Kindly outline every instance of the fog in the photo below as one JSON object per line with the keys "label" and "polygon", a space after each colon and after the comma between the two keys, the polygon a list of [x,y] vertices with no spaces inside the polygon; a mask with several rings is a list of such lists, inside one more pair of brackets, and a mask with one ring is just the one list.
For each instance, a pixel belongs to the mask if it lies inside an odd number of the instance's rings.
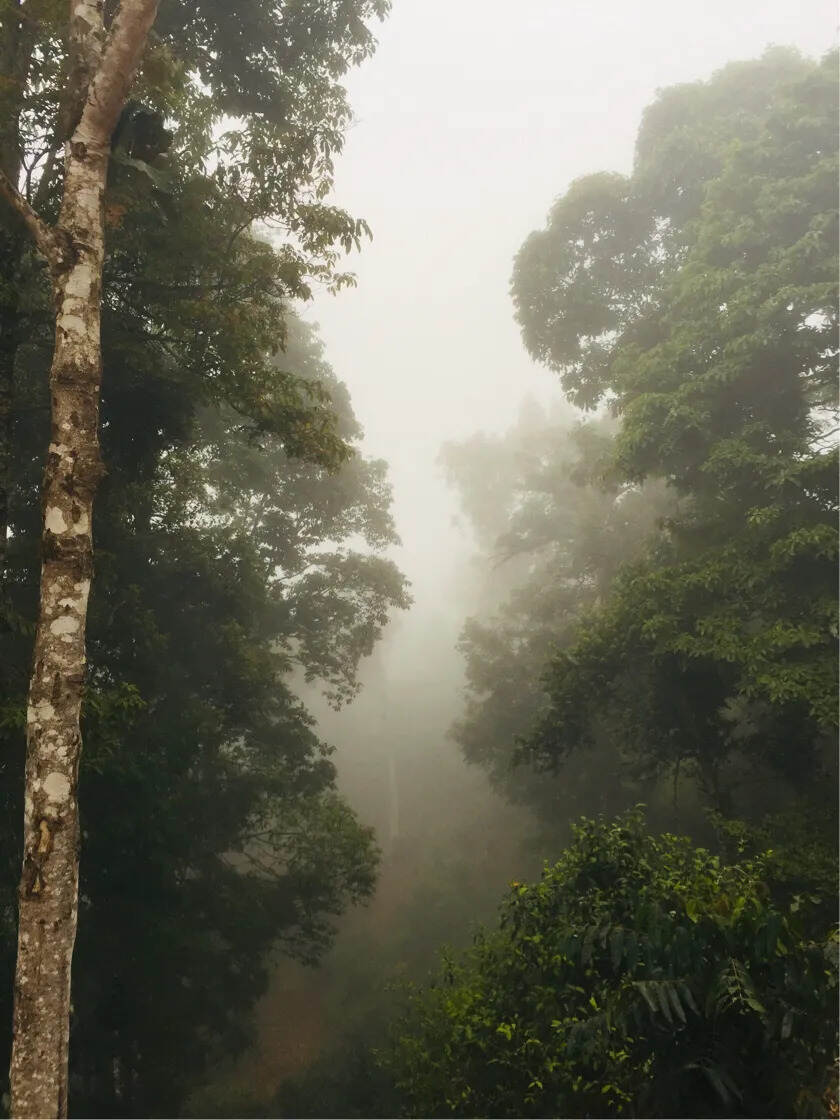
{"label": "fog", "polygon": [[[392,554],[411,581],[414,607],[394,621],[361,675],[365,690],[351,706],[332,713],[311,689],[305,692],[324,736],[336,746],[341,787],[364,822],[375,827],[384,858],[378,894],[367,912],[343,918],[338,943],[319,972],[281,965],[259,1013],[261,1040],[234,1079],[241,1087],[260,1079],[264,1096],[359,1028],[366,1004],[345,974],[373,954],[386,981],[395,977],[386,942],[397,911],[408,915],[433,862],[454,854],[484,889],[473,893],[468,917],[428,887],[425,948],[412,962],[421,974],[441,941],[467,942],[478,920],[487,920],[511,873],[527,874],[546,856],[528,819],[491,791],[485,775],[465,765],[446,731],[460,712],[463,666],[454,644],[492,574],[471,562],[476,545],[441,474],[438,458],[442,442],[509,428],[526,396],[546,404],[560,395],[553,375],[532,363],[522,346],[508,291],[513,256],[529,232],[542,225],[549,205],[577,177],[600,168],[629,172],[641,113],[660,87],[707,78],[729,60],[755,58],[770,44],[794,45],[814,56],[825,52],[835,35],[835,7],[824,0],[748,2],[714,0],[689,10],[668,0],[643,0],[636,4],[528,0],[514,7],[494,0],[397,0],[374,58],[348,77],[355,119],[337,168],[337,201],[370,223],[375,239],[350,261],[359,286],[336,297],[318,294],[306,317],[319,325],[328,358],[350,390],[368,454],[388,460],[400,546]],[[476,838],[492,820],[502,848],[489,854],[476,848]]]}
{"label": "fog", "polygon": [[827,0],[637,0],[74,0],[73,5],[0,0],[0,866],[0,1116],[840,1116],[837,1070],[837,433],[838,58],[836,5]]}
{"label": "fog", "polygon": [[530,230],[541,227],[551,202],[578,176],[603,169],[628,172],[641,113],[659,88],[706,78],[728,61],[756,57],[770,44],[796,45],[807,54],[821,55],[834,41],[837,12],[828,0],[709,2],[690,10],[666,0],[641,0],[636,4],[525,0],[514,7],[496,0],[398,0],[380,31],[377,54],[347,79],[356,119],[337,167],[336,199],[370,222],[375,239],[350,263],[358,278],[357,290],[317,298],[308,315],[319,323],[329,358],[350,389],[370,453],[388,460],[395,497],[395,516],[403,544],[398,560],[413,582],[417,626],[427,604],[447,594],[450,583],[447,559],[458,545],[451,533],[453,504],[434,467],[440,443],[482,429],[499,430],[509,422],[524,394],[545,398],[558,391],[552,375],[531,362],[521,344],[508,293],[513,256]]}

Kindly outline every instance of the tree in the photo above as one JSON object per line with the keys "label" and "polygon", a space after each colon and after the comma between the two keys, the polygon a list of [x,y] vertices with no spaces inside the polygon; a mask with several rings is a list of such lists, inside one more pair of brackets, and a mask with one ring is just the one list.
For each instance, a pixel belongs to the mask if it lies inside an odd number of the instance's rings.
{"label": "tree", "polygon": [[[82,823],[87,855],[82,867],[82,923],[75,957],[70,1083],[75,1107],[86,1116],[174,1115],[207,1068],[238,1051],[248,1038],[247,1013],[264,987],[272,947],[312,962],[330,942],[333,915],[371,890],[376,846],[336,796],[330,751],[292,690],[291,671],[311,674],[337,699],[354,694],[357,663],[379,636],[386,611],[407,604],[403,578],[378,552],[394,539],[383,467],[356,454],[338,472],[289,460],[281,438],[255,429],[228,405],[203,406],[142,349],[124,347],[122,333],[106,309],[102,448],[110,466],[97,503],[98,580],[92,592],[84,730]],[[12,494],[11,601],[16,616],[26,619],[33,596],[38,522],[31,500],[45,415],[40,363],[19,368],[15,462],[29,465]],[[25,630],[0,634],[0,718],[5,770],[11,780],[20,757],[28,636]],[[353,444],[359,435],[346,392],[325,361],[314,330],[290,316],[283,363],[330,394],[341,436]],[[20,788],[5,781],[3,864],[15,865]],[[3,950],[12,950],[4,922]]]}
{"label": "tree", "polygon": [[[128,0],[116,11],[84,0],[65,22],[48,10],[34,19],[16,3],[4,4],[0,56],[11,93],[4,97],[2,193],[48,264],[58,310],[51,399],[54,426],[46,472],[41,606],[29,706],[24,868],[22,877],[12,1097],[15,1114],[53,1115],[65,1113],[70,961],[76,922],[78,825],[76,800],[87,603],[92,563],[93,496],[101,473],[97,434],[101,356],[100,322],[108,164],[120,161],[156,181],[139,124],[156,123],[157,150],[163,136],[159,107],[180,108],[183,165],[198,173],[215,146],[217,157],[210,185],[239,204],[242,231],[255,219],[280,214],[301,246],[284,260],[287,287],[302,286],[305,271],[329,278],[336,258],[331,246],[358,238],[361,226],[323,203],[346,106],[335,79],[371,47],[363,16],[384,11],[384,3],[305,5],[287,27],[278,6],[267,2],[254,14],[269,50],[306,70],[309,81],[297,82],[295,67],[265,68],[272,80],[255,81],[247,96],[236,92],[240,79],[258,70],[237,34],[223,50],[207,49],[230,20],[212,4],[173,6],[146,61],[145,87],[157,104],[144,114],[126,100],[158,4]],[[0,473],[8,474],[9,409],[19,328],[14,287],[24,258],[15,228],[3,289],[4,316],[11,329],[4,337]],[[306,400],[286,400],[287,435],[306,428]],[[220,116],[237,114],[245,123],[218,143],[213,135]],[[335,462],[336,443],[313,452],[320,462]],[[2,534],[5,553],[7,477],[3,477]],[[56,155],[65,147],[63,176]],[[282,131],[285,145],[273,145]]]}
{"label": "tree", "polygon": [[666,91],[648,112],[640,133],[633,177],[598,176],[579,181],[554,207],[546,230],[530,236],[517,259],[512,290],[527,347],[558,372],[571,399],[588,406],[606,398],[623,420],[614,458],[616,472],[628,482],[661,477],[682,500],[652,556],[625,571],[605,603],[582,621],[576,641],[556,656],[550,672],[550,704],[528,744],[534,762],[547,767],[607,733],[651,773],[673,773],[683,763],[696,770],[712,803],[731,812],[736,781],[750,780],[743,801],[773,803],[780,790],[830,789],[827,747],[836,714],[836,451],[831,436],[836,317],[836,96],[832,58],[816,65],[788,52],[771,51],[758,62],[729,66],[708,82]]}
{"label": "tree", "polygon": [[17,1116],[66,1116],[71,962],[77,917],[79,825],[76,792],[79,759],[81,692],[84,673],[85,632],[92,565],[93,499],[101,471],[98,438],[99,383],[101,366],[100,299],[104,253],[104,196],[111,139],[156,13],[157,0],[136,0],[122,4],[106,39],[101,6],[84,0],[74,7],[68,26],[71,83],[66,100],[74,126],[67,130],[64,186],[57,224],[48,227],[4,173],[0,185],[49,265],[56,311],[55,349],[50,373],[52,429],[45,476],[40,605],[28,709],[23,873],[21,878],[11,1081],[13,1113]]}
{"label": "tree", "polygon": [[511,291],[524,342],[531,355],[561,375],[564,390],[579,407],[593,407],[611,388],[612,359],[626,340],[626,332],[654,319],[663,286],[681,264],[686,250],[693,242],[709,184],[718,178],[733,149],[755,142],[775,112],[811,100],[810,84],[820,85],[819,107],[831,111],[825,100],[831,60],[818,68],[791,49],[771,48],[759,60],[731,63],[706,82],[687,83],[664,90],[644,113],[637,141],[632,176],[603,172],[580,178],[554,203],[544,229],[531,233],[516,256]]}
{"label": "tree", "polygon": [[445,445],[442,454],[449,482],[457,491],[465,514],[477,538],[481,553],[474,559],[486,589],[475,616],[467,619],[458,644],[466,663],[465,709],[451,730],[467,761],[482,766],[502,793],[535,809],[556,840],[580,811],[614,811],[637,801],[641,790],[603,780],[612,744],[604,741],[592,757],[579,756],[557,781],[516,763],[517,742],[532,728],[547,700],[543,674],[553,651],[569,643],[585,610],[605,599],[621,566],[642,554],[660,519],[673,511],[673,501],[660,484],[626,485],[608,473],[617,424],[607,418],[584,422],[564,407],[547,414],[535,404],[523,408],[518,423],[500,438],[480,435],[462,443]]}
{"label": "tree", "polygon": [[682,837],[647,835],[642,814],[631,813],[615,821],[581,821],[564,856],[534,884],[514,882],[502,911],[499,930],[481,937],[460,961],[449,960],[433,985],[417,993],[406,1016],[395,1030],[388,1060],[405,1103],[405,1115],[500,1116],[809,1116],[830,1114],[836,1047],[836,936],[827,939],[806,898],[775,896],[771,853],[729,865]]}

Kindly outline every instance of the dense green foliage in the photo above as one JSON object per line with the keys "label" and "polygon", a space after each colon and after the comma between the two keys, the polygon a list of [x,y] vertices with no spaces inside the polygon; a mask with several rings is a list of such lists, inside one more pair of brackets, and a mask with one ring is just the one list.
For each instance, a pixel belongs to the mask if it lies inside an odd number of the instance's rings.
{"label": "dense green foliage", "polygon": [[682,837],[648,835],[642,815],[630,814],[613,823],[584,821],[574,829],[574,842],[536,884],[513,883],[497,932],[479,938],[462,961],[448,960],[436,984],[419,993],[396,1034],[389,1060],[408,1116],[825,1116],[836,1049],[836,944],[820,935],[809,898],[775,896],[771,854],[729,865]]}
{"label": "dense green foliage", "polygon": [[[288,683],[292,668],[318,679],[337,700],[354,693],[357,662],[375,642],[390,606],[406,604],[403,582],[391,563],[343,542],[365,540],[375,549],[393,538],[382,465],[354,457],[337,475],[315,465],[291,464],[278,437],[251,435],[233,412],[203,409],[183,435],[143,471],[136,455],[148,435],[149,415],[133,394],[116,391],[105,399],[106,452],[111,467],[97,507],[98,578],[91,606],[89,680],[84,724],[82,904],[75,977],[72,1069],[76,1099],[85,1115],[171,1113],[197,1071],[243,1042],[244,1014],[266,982],[265,952],[280,940],[292,954],[312,960],[330,940],[330,916],[371,890],[375,859],[371,838],[332,791],[334,767]],[[20,767],[29,626],[3,632],[4,770],[11,779]],[[34,595],[37,508],[15,491],[10,592],[17,616],[25,619]],[[318,376],[335,395],[340,427],[350,439],[357,433],[344,390],[325,365],[312,329],[296,324],[286,356],[302,376]],[[11,964],[20,784],[4,781],[5,959]],[[17,433],[37,444],[44,412],[33,408]],[[33,401],[45,390],[33,375]]]}
{"label": "dense green foliage", "polygon": [[[389,0],[164,0],[140,76],[115,134],[106,203],[102,441],[107,470],[97,501],[81,792],[84,843],[71,1050],[71,1096],[76,1115],[171,1116],[188,1107],[288,1115],[699,1116],[836,1116],[836,660],[837,60],[814,63],[783,49],[660,94],[643,118],[632,175],[594,174],[572,184],[517,255],[511,292],[527,350],[559,375],[569,406],[526,409],[508,434],[447,445],[441,457],[481,551],[483,595],[458,644],[466,664],[465,705],[451,736],[509,799],[534,812],[553,857],[579,812],[617,812],[643,798],[657,827],[679,815],[681,836],[650,834],[640,813],[578,824],[569,847],[536,883],[513,882],[500,923],[415,997],[380,1066],[371,1055],[394,1001],[388,981],[422,973],[438,940],[465,941],[515,858],[526,875],[526,813],[489,802],[484,785],[430,773],[429,712],[451,719],[443,692],[383,677],[379,746],[366,757],[411,791],[393,815],[383,887],[367,925],[348,928],[329,1010],[346,1032],[305,1075],[272,1090],[235,1083],[236,1066],[276,950],[308,964],[322,959],[344,909],[372,894],[380,851],[337,791],[332,753],[299,695],[305,681],[338,710],[359,692],[359,669],[393,610],[408,606],[405,579],[382,553],[395,542],[385,464],[364,459],[348,395],[293,301],[354,282],[339,260],[368,234],[366,223],[329,204],[334,165],[350,116],[341,77],[374,49],[370,22],[385,15]],[[46,447],[52,317],[42,268],[10,211],[0,215],[0,768],[0,1065],[9,1045],[26,701],[37,590],[41,471]],[[0,0],[0,164],[47,219],[58,206],[68,117],[64,2]],[[456,672],[435,666],[447,697]],[[701,828],[719,854],[694,845]],[[602,411],[583,423],[570,406]]]}
{"label": "dense green foliage", "polygon": [[674,503],[661,485],[635,486],[604,478],[615,435],[615,424],[606,420],[581,423],[566,407],[547,413],[533,403],[523,408],[517,424],[501,437],[478,435],[463,443],[446,445],[442,455],[449,481],[455,488],[481,551],[474,561],[484,577],[480,611],[466,622],[458,645],[466,664],[465,708],[451,730],[467,761],[483,766],[501,792],[535,809],[556,838],[564,834],[567,821],[582,811],[613,811],[634,804],[641,792],[653,796],[650,784],[643,790],[637,781],[605,782],[603,770],[613,745],[606,736],[589,755],[579,756],[565,769],[562,781],[547,780],[528,767],[512,765],[515,740],[527,732],[547,700],[543,672],[553,650],[571,642],[583,611],[604,599],[622,565],[640,554],[660,518],[673,511]]}
{"label": "dense green foliage", "polygon": [[[335,916],[372,890],[378,854],[372,837],[337,794],[331,752],[294,690],[295,674],[320,683],[336,705],[356,694],[358,662],[372,650],[391,609],[408,605],[404,579],[381,551],[395,540],[384,464],[362,459],[348,394],[325,361],[316,333],[290,312],[290,300],[309,295],[313,282],[337,288],[352,279],[337,272],[338,254],[359,241],[366,227],[327,204],[333,165],[349,115],[340,76],[373,48],[367,17],[384,14],[386,3],[182,4],[165,0],[140,79],[115,140],[106,207],[108,250],[104,288],[102,442],[107,471],[95,509],[96,570],[90,608],[81,800],[84,849],[73,997],[70,1094],[77,1115],[173,1115],[202,1071],[247,1039],[248,1013],[264,987],[274,946],[309,962],[330,943]],[[40,267],[5,209],[0,216],[0,404],[0,487],[9,534],[0,602],[0,760],[2,791],[0,931],[2,1047],[8,1049],[24,747],[23,723],[38,575],[39,483],[48,436],[49,303]],[[60,187],[66,6],[47,4],[22,28],[12,5],[1,4],[0,157],[47,217],[54,211]]]}
{"label": "dense green foliage", "polygon": [[[106,211],[108,254],[104,301],[123,321],[135,362],[142,347],[153,382],[159,381],[162,350],[168,360],[168,380],[181,380],[195,402],[210,396],[229,400],[255,422],[281,433],[291,450],[324,462],[337,462],[343,454],[322,403],[302,381],[268,372],[268,362],[283,339],[281,299],[310,295],[314,284],[337,288],[353,280],[337,268],[341,253],[360,242],[368,226],[328,203],[335,159],[351,116],[341,77],[374,50],[375,41],[368,20],[385,15],[388,0],[309,0],[289,5],[270,0],[234,6],[217,0],[164,0],[131,99],[115,134]],[[0,7],[0,164],[45,218],[54,218],[60,196],[63,142],[68,131],[66,5],[47,0],[21,20],[17,2],[2,0]],[[41,268],[13,216],[4,207],[0,245],[0,524],[6,525],[6,493],[11,484],[10,440],[17,350],[29,342],[40,316],[30,293],[42,294]],[[277,249],[257,246],[251,235],[255,221],[267,224],[277,233]]]}
{"label": "dense green foliage", "polygon": [[836,57],[817,64],[777,49],[756,62],[730,65],[707,82],[665,90],[644,116],[632,176],[597,174],[573,183],[517,256],[511,292],[529,353],[559,373],[569,402],[613,415],[574,427],[565,417],[526,416],[503,438],[476,437],[443,453],[493,578],[483,614],[467,623],[460,642],[467,666],[466,710],[453,731],[468,760],[481,764],[508,795],[534,806],[560,837],[575,809],[616,811],[634,794],[655,795],[657,819],[681,816],[686,827],[715,839],[717,856],[675,836],[650,836],[638,815],[580,825],[561,861],[536,884],[514,884],[497,933],[480,937],[464,960],[448,959],[436,984],[419,993],[393,1041],[390,1063],[408,1115],[822,1116],[836,1114],[836,963],[837,461],[836,444],[837,114]]}
{"label": "dense green foliage", "polygon": [[553,767],[572,750],[596,744],[606,731],[642,771],[661,773],[685,764],[697,774],[709,799],[722,809],[732,808],[736,774],[804,789],[822,782],[828,737],[836,720],[836,446],[830,435],[835,409],[837,97],[833,57],[818,65],[775,50],[756,63],[730,66],[707,83],[665,91],[647,114],[640,133],[633,176],[595,176],[577,182],[553,207],[546,230],[531,235],[517,258],[512,290],[527,347],[559,372],[570,399],[590,407],[604,398],[622,419],[612,469],[626,482],[663,478],[683,500],[648,557],[625,569],[607,600],[582,623],[576,641],[555,657],[548,681],[549,702],[527,751],[539,765]]}

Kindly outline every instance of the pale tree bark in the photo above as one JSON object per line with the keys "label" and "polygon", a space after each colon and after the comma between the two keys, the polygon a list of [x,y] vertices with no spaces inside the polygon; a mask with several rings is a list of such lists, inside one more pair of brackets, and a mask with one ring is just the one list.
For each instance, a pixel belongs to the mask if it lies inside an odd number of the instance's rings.
{"label": "pale tree bark", "polygon": [[14,999],[14,1034],[11,1070],[11,1108],[13,1117],[66,1117],[71,965],[77,918],[79,838],[77,787],[81,745],[80,714],[85,665],[85,628],[93,561],[92,523],[94,495],[102,472],[98,436],[101,367],[100,313],[104,239],[103,201],[111,139],[157,9],[158,0],[123,0],[109,31],[103,25],[103,0],[70,0],[69,31],[72,93],[62,203],[56,226],[48,226],[18,193],[14,182],[0,172],[0,192],[16,211],[49,265],[56,311],[55,349],[50,373],[51,437],[44,477],[40,605],[27,714],[23,868],[19,896],[19,937]]}

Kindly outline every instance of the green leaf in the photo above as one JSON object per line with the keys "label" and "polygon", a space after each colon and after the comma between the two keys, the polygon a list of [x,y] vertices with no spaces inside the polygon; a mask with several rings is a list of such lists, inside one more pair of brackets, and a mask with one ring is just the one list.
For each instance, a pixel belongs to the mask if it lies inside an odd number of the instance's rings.
{"label": "green leaf", "polygon": [[173,182],[171,173],[154,167],[146,162],[128,155],[118,147],[111,151],[111,159],[117,164],[131,168],[139,172],[148,178],[160,193],[172,193]]}
{"label": "green leaf", "polygon": [[674,1010],[683,1023],[686,1023],[686,1019],[685,1012],[680,1001],[676,986],[672,985],[669,985],[667,990]]}
{"label": "green leaf", "polygon": [[728,1085],[722,1069],[718,1066],[712,1065],[704,1065],[701,1068],[708,1079],[719,1096],[724,1105],[730,1106],[734,1101],[733,1095]]}
{"label": "green leaf", "polygon": [[673,1023],[670,1000],[669,999],[669,985],[665,982],[659,982],[654,985],[654,991],[656,995],[660,1009],[669,1023]]}
{"label": "green leaf", "polygon": [[684,999],[694,1013],[699,1016],[700,1013],[690,988],[687,984],[683,984],[681,988]]}
{"label": "green leaf", "polygon": [[610,952],[613,969],[617,971],[622,959],[624,944],[624,933],[623,928],[619,927],[614,929],[610,936]]}

